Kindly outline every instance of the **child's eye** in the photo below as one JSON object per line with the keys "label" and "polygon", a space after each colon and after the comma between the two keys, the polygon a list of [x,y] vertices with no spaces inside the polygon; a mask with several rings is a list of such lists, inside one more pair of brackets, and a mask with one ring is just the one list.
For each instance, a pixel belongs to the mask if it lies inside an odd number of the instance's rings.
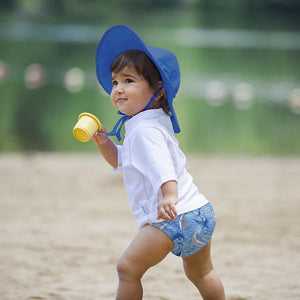
{"label": "child's eye", "polygon": [[118,82],[116,81],[112,81],[112,85],[115,86],[117,86]]}
{"label": "child's eye", "polygon": [[129,83],[133,82],[133,80],[129,78],[126,78],[125,81],[125,83]]}

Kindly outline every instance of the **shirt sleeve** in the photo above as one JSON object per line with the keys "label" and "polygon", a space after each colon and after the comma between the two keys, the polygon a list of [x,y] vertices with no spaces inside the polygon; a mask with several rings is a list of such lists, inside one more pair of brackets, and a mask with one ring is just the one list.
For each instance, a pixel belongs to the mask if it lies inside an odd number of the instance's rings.
{"label": "shirt sleeve", "polygon": [[122,171],[122,145],[117,145],[117,149],[118,153],[117,151],[118,157],[118,164],[117,168],[113,168],[113,171],[116,173],[121,173]]}
{"label": "shirt sleeve", "polygon": [[177,178],[173,161],[169,150],[167,137],[160,128],[153,126],[144,126],[136,130],[135,134],[133,137],[131,147],[131,158],[132,166],[140,172],[150,183],[155,193],[159,193],[161,185],[166,182],[172,180],[177,181]]}

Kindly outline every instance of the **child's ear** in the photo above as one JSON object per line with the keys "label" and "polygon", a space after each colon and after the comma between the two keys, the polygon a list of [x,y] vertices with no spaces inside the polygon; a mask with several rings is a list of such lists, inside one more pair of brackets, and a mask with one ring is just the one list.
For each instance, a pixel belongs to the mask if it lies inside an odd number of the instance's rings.
{"label": "child's ear", "polygon": [[161,86],[158,92],[158,94],[159,98],[166,94],[165,89],[162,87]]}
{"label": "child's ear", "polygon": [[158,81],[157,84],[158,88],[156,90],[157,96],[156,94],[156,99],[160,99],[165,93],[165,90],[162,86],[162,81]]}
{"label": "child's ear", "polygon": [[156,100],[160,99],[165,93],[165,89],[161,87],[157,90],[156,94],[157,92],[156,99]]}

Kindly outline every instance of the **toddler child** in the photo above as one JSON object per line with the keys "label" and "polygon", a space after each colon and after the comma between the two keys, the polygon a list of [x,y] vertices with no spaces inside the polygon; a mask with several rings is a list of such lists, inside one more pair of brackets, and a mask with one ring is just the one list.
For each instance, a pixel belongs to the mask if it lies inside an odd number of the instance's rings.
{"label": "toddler child", "polygon": [[[122,116],[110,134],[104,127],[93,136],[93,140],[109,164],[117,171],[122,171],[126,190],[130,203],[132,212],[138,224],[139,232],[117,263],[119,282],[116,299],[121,300],[143,299],[143,292],[141,278],[149,268],[159,263],[170,252],[182,258],[185,274],[195,285],[204,299],[225,300],[223,285],[213,268],[211,257],[211,239],[216,223],[212,206],[204,196],[199,192],[186,168],[186,157],[180,149],[174,133],[179,133],[180,129],[172,102],[180,86],[180,72],[176,56],[168,50],[146,46],[137,34],[126,26],[118,25],[107,30],[100,41],[96,55],[96,70],[99,83],[110,96],[112,104]],[[122,145],[116,145],[108,136],[115,135],[121,141],[120,131],[125,123],[125,137]]]}

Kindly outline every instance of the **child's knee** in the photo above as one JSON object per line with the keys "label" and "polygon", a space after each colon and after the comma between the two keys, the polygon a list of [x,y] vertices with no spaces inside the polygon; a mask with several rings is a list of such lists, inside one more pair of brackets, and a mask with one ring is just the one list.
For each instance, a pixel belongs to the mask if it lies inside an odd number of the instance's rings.
{"label": "child's knee", "polygon": [[126,274],[130,273],[130,267],[128,263],[127,263],[125,258],[121,257],[118,261],[117,266],[117,270],[119,277],[123,277],[127,275]]}
{"label": "child's knee", "polygon": [[204,278],[213,271],[213,266],[210,257],[207,258],[207,259],[199,261],[200,260],[190,260],[192,261],[185,260],[183,266],[184,264],[184,270],[187,277],[187,278],[193,282],[201,280]]}
{"label": "child's knee", "polygon": [[122,256],[119,260],[117,264],[117,269],[118,275],[120,279],[133,278],[137,278],[138,276],[137,272],[136,272],[133,264],[129,262],[127,258],[124,256]]}
{"label": "child's knee", "polygon": [[213,271],[213,268],[208,266],[205,268],[198,268],[200,269],[193,267],[189,268],[187,267],[183,270],[185,270],[185,273],[188,279],[194,283],[204,279],[205,278]]}

